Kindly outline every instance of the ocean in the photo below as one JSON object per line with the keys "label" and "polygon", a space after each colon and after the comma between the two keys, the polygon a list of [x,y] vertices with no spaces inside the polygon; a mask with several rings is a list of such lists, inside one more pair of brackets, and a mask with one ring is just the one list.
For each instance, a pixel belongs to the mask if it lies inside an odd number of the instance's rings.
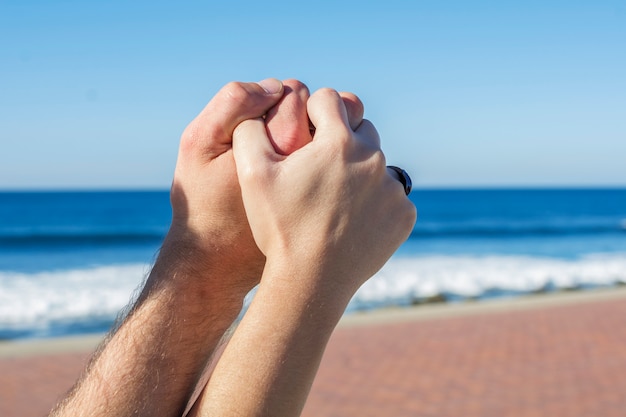
{"label": "ocean", "polygon": [[[532,293],[585,289],[626,284],[626,189],[499,189],[487,190],[417,189],[410,195],[419,210],[419,219],[409,239],[376,275],[361,287],[350,303],[346,313],[390,306],[407,306],[430,302],[457,302],[519,296]],[[118,314],[141,285],[168,229],[171,214],[168,191],[140,191],[106,192],[0,192],[0,339],[47,337],[103,332],[110,328]]]}

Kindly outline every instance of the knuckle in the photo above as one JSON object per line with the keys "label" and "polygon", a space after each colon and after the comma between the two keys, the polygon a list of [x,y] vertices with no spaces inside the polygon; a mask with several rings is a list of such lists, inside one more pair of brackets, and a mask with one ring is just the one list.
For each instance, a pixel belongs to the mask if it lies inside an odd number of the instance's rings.
{"label": "knuckle", "polygon": [[322,97],[336,97],[338,96],[338,92],[334,89],[326,87],[320,89],[315,93]]}
{"label": "knuckle", "polygon": [[181,141],[180,143],[181,151],[186,153],[196,148],[201,141],[202,132],[201,134],[199,123],[193,121],[186,127],[181,136]]}
{"label": "knuckle", "polygon": [[354,105],[362,110],[364,107],[364,105],[360,98],[355,94],[350,92],[341,92],[340,95],[345,99],[352,103]]}
{"label": "knuckle", "polygon": [[408,198],[404,198],[398,202],[393,209],[394,215],[394,221],[398,228],[398,230],[402,235],[403,239],[405,240],[412,234],[417,218],[417,209]]}
{"label": "knuckle", "polygon": [[192,153],[205,148],[207,143],[210,143],[213,138],[222,137],[228,133],[222,124],[210,123],[202,123],[198,120],[194,120],[186,127],[181,136],[180,147],[181,152],[188,153]]}
{"label": "knuckle", "polygon": [[413,207],[412,205],[409,216],[407,226],[407,230],[409,230],[409,237],[413,231],[414,227],[416,223],[418,214],[417,210],[414,205]]}
{"label": "knuckle", "polygon": [[418,215],[418,211],[415,205],[413,204],[407,199],[408,203],[407,217],[407,221],[411,229],[411,231],[417,221]]}
{"label": "knuckle", "polygon": [[385,172],[386,170],[386,158],[383,152],[379,147],[378,149],[377,149],[373,152],[371,157],[372,161],[372,162],[377,170]]}
{"label": "knuckle", "polygon": [[245,83],[232,81],[225,85],[219,93],[229,102],[236,104],[241,104],[246,103],[250,95]]}
{"label": "knuckle", "polygon": [[297,92],[300,91],[304,91],[308,92],[308,87],[302,82],[298,80],[294,79],[288,79],[283,81],[283,85]]}
{"label": "knuckle", "polygon": [[411,207],[407,207],[407,209],[403,211],[404,215],[402,217],[398,218],[400,216],[396,215],[396,220],[398,225],[403,232],[403,241],[409,238],[413,232],[413,228],[415,227],[415,222],[417,218],[417,211],[412,204]]}

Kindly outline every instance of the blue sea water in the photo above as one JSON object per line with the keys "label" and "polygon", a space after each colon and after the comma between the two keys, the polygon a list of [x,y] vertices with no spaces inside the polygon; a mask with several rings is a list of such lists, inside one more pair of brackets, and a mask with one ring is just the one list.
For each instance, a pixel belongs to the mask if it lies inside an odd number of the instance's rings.
{"label": "blue sea water", "polygon": [[[447,300],[480,299],[562,289],[617,285],[626,282],[626,189],[418,190],[410,194],[419,211],[419,219],[409,239],[383,268],[356,293],[348,308],[348,312],[394,305],[410,305],[436,297]],[[127,191],[120,192],[0,192],[0,338],[42,337],[106,331],[141,284],[168,228],[171,215],[168,191]]]}

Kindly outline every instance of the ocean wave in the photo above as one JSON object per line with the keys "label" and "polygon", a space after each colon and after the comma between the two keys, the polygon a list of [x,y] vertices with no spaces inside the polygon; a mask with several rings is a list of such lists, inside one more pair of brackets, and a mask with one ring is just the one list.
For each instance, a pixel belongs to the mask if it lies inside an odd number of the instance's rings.
{"label": "ocean wave", "polygon": [[[588,255],[574,259],[561,259],[533,256],[493,255],[487,256],[453,255],[422,255],[409,257],[395,256],[372,278],[359,289],[348,306],[347,312],[391,306],[405,306],[422,303],[432,299],[447,300],[480,299],[556,290],[615,285],[626,282],[626,253]],[[148,272],[149,264],[130,264],[37,273],[18,273],[0,272],[0,338],[45,337],[107,330],[132,297]]]}
{"label": "ocean wave", "polygon": [[449,300],[476,299],[524,294],[556,290],[615,285],[626,283],[626,253],[589,255],[576,259],[569,260],[526,256],[423,256],[407,258],[393,258],[371,279],[360,288],[351,301],[348,310],[353,311],[387,306],[419,304],[430,299]]}
{"label": "ocean wave", "polygon": [[127,305],[132,295],[141,283],[149,266],[142,264],[133,264],[29,274],[0,272],[0,338],[33,337],[42,337],[107,330],[123,307]]}

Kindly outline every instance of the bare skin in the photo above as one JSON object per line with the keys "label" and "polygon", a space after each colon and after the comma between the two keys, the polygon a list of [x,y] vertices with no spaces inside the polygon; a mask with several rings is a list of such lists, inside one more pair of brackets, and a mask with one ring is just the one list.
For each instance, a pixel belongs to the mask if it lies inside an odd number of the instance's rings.
{"label": "bare skin", "polygon": [[53,416],[105,416],[134,415],[157,416],[181,415],[202,370],[223,334],[239,313],[244,296],[258,281],[265,259],[254,243],[245,217],[232,155],[232,130],[243,120],[265,114],[284,95],[281,82],[269,80],[260,85],[253,83],[231,83],[224,87],[183,133],[171,194],[173,213],[172,225],[138,301],[119,328],[100,349],[71,393],[53,412]]}
{"label": "bare skin", "polygon": [[364,121],[353,126],[348,115],[349,104],[334,90],[323,89],[311,96],[307,103],[307,112],[315,129],[312,141],[289,155],[281,154],[266,133],[266,121],[259,119],[243,122],[235,131],[233,149],[246,212],[255,241],[267,259],[257,294],[219,361],[205,390],[192,411],[194,416],[295,416],[300,414],[329,337],[354,292],[380,268],[410,233],[416,218],[415,208],[405,195],[403,188],[387,170],[376,131],[371,123]]}
{"label": "bare skin", "polygon": [[[245,215],[232,152],[232,132],[241,121],[263,116],[281,100],[288,102],[292,99],[278,80],[267,80],[261,83],[230,83],[223,88],[183,133],[171,193],[173,213],[172,223],[157,260],[137,301],[121,324],[100,347],[72,391],[52,412],[51,416],[117,416],[122,415],[181,416],[205,366],[223,335],[239,313],[244,296],[259,281],[266,259],[254,241]],[[277,138],[275,142],[278,147],[283,146],[280,137],[289,137],[293,116],[286,109],[268,130]],[[363,114],[358,102],[352,106],[350,119],[359,121]],[[300,95],[304,85],[289,80],[286,85]],[[295,146],[290,142],[286,148]]]}

